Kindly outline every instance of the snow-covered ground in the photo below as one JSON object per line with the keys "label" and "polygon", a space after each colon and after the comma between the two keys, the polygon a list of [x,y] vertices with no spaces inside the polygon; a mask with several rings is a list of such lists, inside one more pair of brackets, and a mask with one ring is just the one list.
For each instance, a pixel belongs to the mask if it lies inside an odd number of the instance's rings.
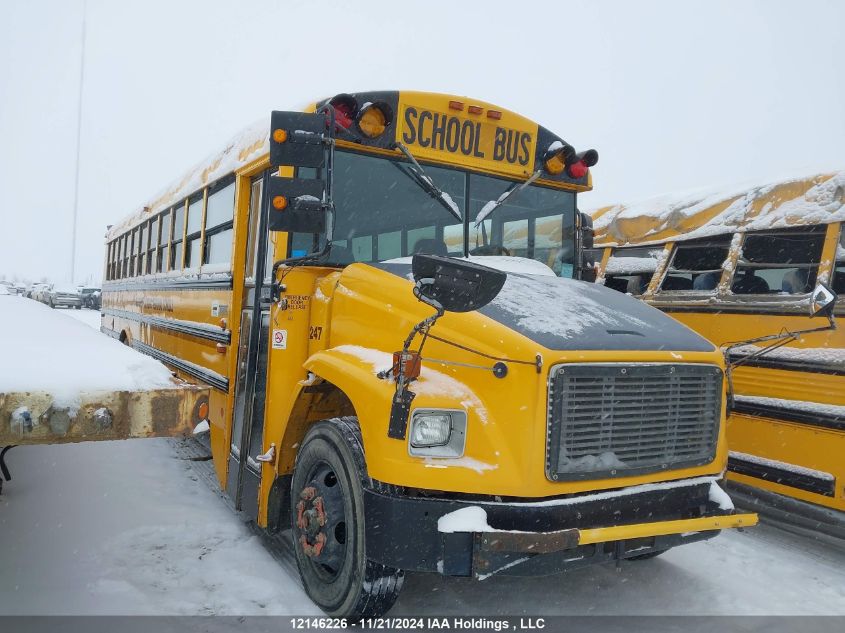
{"label": "snow-covered ground", "polygon": [[260,541],[191,469],[191,463],[178,457],[169,439],[154,439],[66,445],[17,447],[6,454],[13,480],[5,485],[0,500],[0,615],[49,614],[258,614],[317,613],[299,586],[267,553]]}
{"label": "snow-covered ground", "polygon": [[[316,611],[292,576],[267,553],[260,538],[254,535],[200,475],[200,466],[181,457],[176,440],[159,439],[52,446],[18,447],[7,454],[13,477],[0,498],[0,614],[304,614]],[[653,560],[624,563],[620,572],[611,564],[545,578],[493,577],[484,581],[445,578],[432,574],[410,574],[393,614],[756,614],[845,614],[845,552],[825,543],[763,525],[741,532],[731,530],[710,541],[681,547]]]}
{"label": "snow-covered ground", "polygon": [[80,321],[98,331],[100,330],[101,318],[99,310],[95,310],[84,308],[81,310],[62,310],[61,313]]}

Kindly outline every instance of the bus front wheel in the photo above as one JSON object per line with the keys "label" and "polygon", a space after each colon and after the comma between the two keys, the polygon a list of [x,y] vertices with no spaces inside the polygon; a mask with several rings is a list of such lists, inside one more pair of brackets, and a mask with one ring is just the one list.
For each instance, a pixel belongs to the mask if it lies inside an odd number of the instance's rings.
{"label": "bus front wheel", "polygon": [[367,558],[364,517],[364,488],[382,486],[367,477],[363,446],[357,417],[341,417],[316,423],[307,433],[296,459],[291,487],[291,520],[294,550],[300,575],[307,594],[328,615],[339,617],[375,617],[386,613],[393,605],[404,582],[404,571],[380,564]]}

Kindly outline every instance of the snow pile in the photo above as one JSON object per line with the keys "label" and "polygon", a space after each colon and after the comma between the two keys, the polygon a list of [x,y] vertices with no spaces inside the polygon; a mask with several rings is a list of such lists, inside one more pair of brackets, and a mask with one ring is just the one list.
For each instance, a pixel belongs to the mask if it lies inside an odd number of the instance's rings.
{"label": "snow pile", "polygon": [[754,396],[736,395],[734,400],[739,403],[767,406],[783,409],[791,409],[796,411],[833,417],[838,419],[845,420],[845,406],[825,404],[815,402],[783,399],[775,398]]}
{"label": "snow pile", "polygon": [[835,481],[835,475],[822,471],[780,461],[761,457],[746,453],[735,451],[729,451],[730,457],[739,460],[770,468],[782,470],[800,475],[828,481]]}
{"label": "snow pile", "polygon": [[478,506],[468,506],[441,516],[438,520],[438,531],[442,533],[469,532],[489,532],[494,531],[487,521],[487,514],[485,510]]}
{"label": "snow pile", "polygon": [[724,511],[730,511],[734,509],[734,505],[733,502],[727,493],[720,487],[716,481],[712,481],[710,485],[708,493],[708,499],[713,503],[717,504],[720,509]]}
{"label": "snow pile", "polygon": [[50,393],[58,406],[74,406],[80,392],[148,390],[175,387],[172,374],[164,365],[125,346],[117,341],[92,330],[88,325],[36,301],[15,297],[4,297],[0,307],[0,348],[3,352],[0,368],[0,393],[39,391]]}
{"label": "snow pile", "polygon": [[616,469],[623,469],[627,467],[627,464],[619,459],[615,453],[611,451],[606,451],[595,455],[585,455],[575,458],[571,458],[563,454],[559,457],[558,471],[568,473],[585,472],[606,471]]}
{"label": "snow pile", "polygon": [[603,245],[623,245],[629,243],[650,243],[681,236],[686,240],[736,232],[785,228],[796,225],[824,224],[845,220],[845,170],[835,173],[762,184],[744,184],[726,188],[699,190],[659,196],[638,203],[613,205],[591,211],[597,243]]}
{"label": "snow pile", "polygon": [[660,255],[664,252],[661,250],[655,250],[650,252],[648,257],[637,257],[613,256],[609,258],[605,271],[605,275],[624,274],[655,273],[660,260]]}
{"label": "snow pile", "polygon": [[[845,349],[828,347],[801,348],[784,346],[766,352],[762,358],[769,358],[819,364],[826,364],[845,367]],[[760,351],[761,347],[754,345],[743,345],[733,349],[731,353],[738,355],[748,355]]]}

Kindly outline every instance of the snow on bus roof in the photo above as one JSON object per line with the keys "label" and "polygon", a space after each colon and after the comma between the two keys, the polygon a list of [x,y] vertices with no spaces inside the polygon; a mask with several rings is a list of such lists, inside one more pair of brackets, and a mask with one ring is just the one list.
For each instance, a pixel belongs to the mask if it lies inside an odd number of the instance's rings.
{"label": "snow on bus roof", "polygon": [[636,203],[606,206],[590,211],[594,223],[596,245],[652,244],[675,239],[688,240],[732,233],[818,224],[826,224],[845,220],[845,171],[834,172],[759,184],[746,184],[717,189],[703,189],[681,193],[667,194]]}
{"label": "snow on bus roof", "polygon": [[198,190],[269,152],[269,117],[264,117],[244,129],[229,140],[221,150],[199,162],[179,179],[173,182],[155,196],[145,205],[110,228],[106,238],[110,240],[124,232],[128,228],[139,223]]}

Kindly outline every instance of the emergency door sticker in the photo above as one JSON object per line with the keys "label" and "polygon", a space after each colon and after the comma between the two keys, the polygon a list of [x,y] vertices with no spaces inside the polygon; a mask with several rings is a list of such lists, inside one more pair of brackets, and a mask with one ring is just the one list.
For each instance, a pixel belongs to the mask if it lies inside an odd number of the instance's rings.
{"label": "emergency door sticker", "polygon": [[278,329],[274,329],[272,335],[272,349],[286,349],[287,339],[287,330]]}

